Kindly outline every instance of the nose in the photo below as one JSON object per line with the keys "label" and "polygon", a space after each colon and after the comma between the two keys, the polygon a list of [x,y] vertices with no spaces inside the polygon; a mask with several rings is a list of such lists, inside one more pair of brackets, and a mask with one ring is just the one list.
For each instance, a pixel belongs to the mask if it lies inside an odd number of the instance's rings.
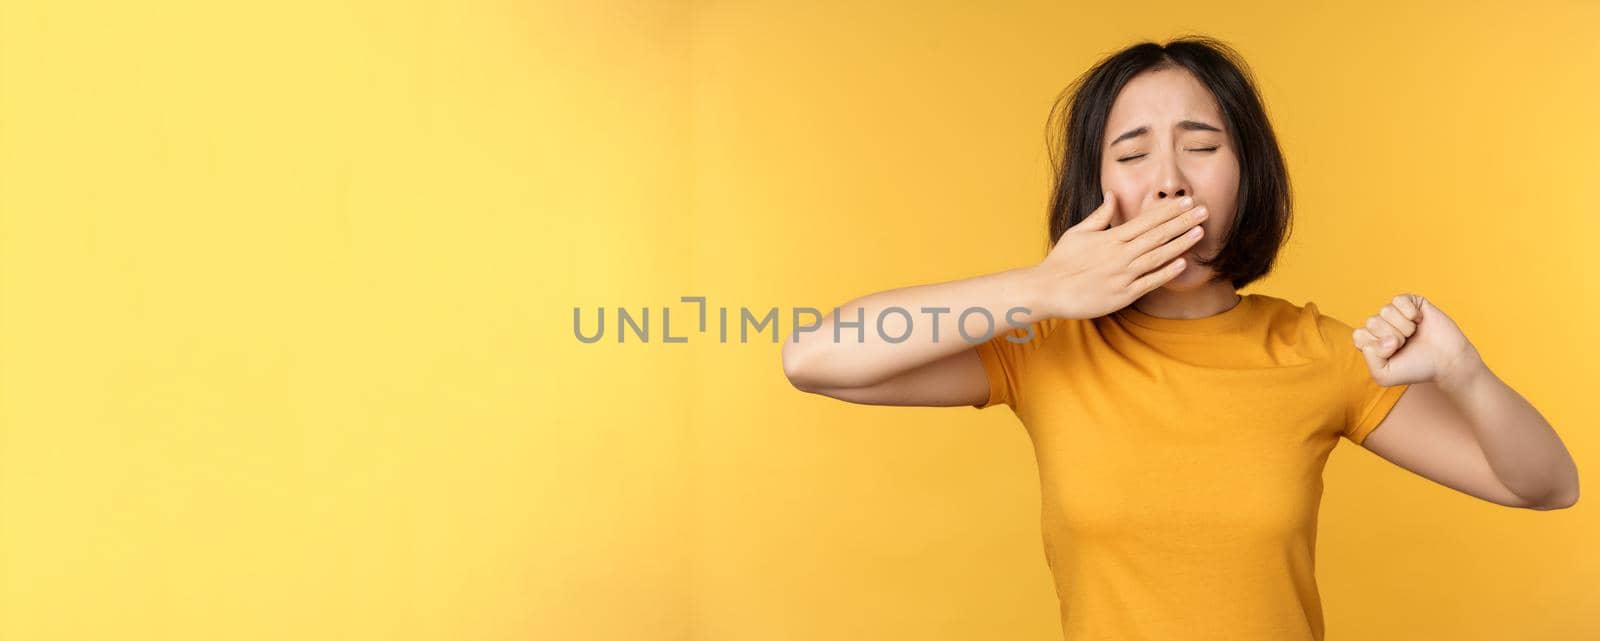
{"label": "nose", "polygon": [[1188,188],[1185,177],[1182,170],[1178,165],[1176,158],[1169,158],[1160,165],[1160,171],[1155,183],[1155,191],[1158,199],[1163,200],[1170,198],[1179,198],[1192,195],[1192,189]]}

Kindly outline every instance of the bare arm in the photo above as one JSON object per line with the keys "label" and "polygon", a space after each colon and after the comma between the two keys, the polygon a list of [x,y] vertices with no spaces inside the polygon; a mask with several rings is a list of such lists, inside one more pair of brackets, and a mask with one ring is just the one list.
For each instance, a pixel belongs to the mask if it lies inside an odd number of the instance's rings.
{"label": "bare arm", "polygon": [[[870,387],[914,368],[929,365],[971,348],[980,340],[1016,325],[1025,325],[1044,318],[1036,297],[1037,287],[1027,267],[950,282],[893,289],[854,299],[828,314],[818,330],[790,338],[782,347],[785,374],[796,387],[804,390]],[[934,377],[970,389],[973,385],[960,385],[966,377],[945,375]],[[839,327],[841,315],[849,327]],[[981,365],[975,372],[982,383]],[[905,312],[885,313],[894,307]]]}
{"label": "bare arm", "polygon": [[1097,210],[1064,233],[1043,261],[1035,265],[961,280],[889,290],[854,299],[829,313],[815,332],[795,332],[782,348],[784,373],[796,388],[856,403],[887,405],[955,406],[976,404],[988,398],[988,378],[974,346],[993,335],[1050,318],[1094,318],[1119,309],[1181,273],[1184,265],[1179,256],[1200,240],[1205,211],[1188,199],[1154,202],[1147,199],[1140,215],[1112,228],[1117,202],[1109,196]]}
{"label": "bare arm", "polygon": [[947,406],[979,406],[989,398],[990,390],[983,364],[976,350],[969,348],[926,364],[920,365],[886,380],[866,387],[810,389],[806,391],[852,403],[869,405],[942,407]]}
{"label": "bare arm", "polygon": [[1362,446],[1399,467],[1457,491],[1503,506],[1545,510],[1571,507],[1578,499],[1577,469],[1554,431],[1529,403],[1483,366],[1480,370],[1454,385],[1430,381],[1413,383]]}
{"label": "bare arm", "polygon": [[1387,460],[1441,484],[1498,504],[1542,510],[1569,508],[1579,500],[1579,482],[1577,466],[1553,427],[1525,398],[1494,374],[1452,319],[1425,297],[1402,293],[1354,332],[1351,339],[1362,349],[1375,378],[1384,386],[1409,382],[1411,386],[1362,445]]}

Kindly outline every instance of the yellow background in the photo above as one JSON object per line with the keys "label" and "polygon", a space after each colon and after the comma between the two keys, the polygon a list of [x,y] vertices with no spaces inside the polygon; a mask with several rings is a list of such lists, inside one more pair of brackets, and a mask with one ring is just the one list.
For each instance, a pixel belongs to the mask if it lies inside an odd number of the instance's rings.
{"label": "yellow background", "polygon": [[[1037,260],[1044,244],[1044,121],[1055,94],[1102,55],[1138,40],[1202,32],[1234,43],[1253,65],[1289,162],[1298,203],[1295,229],[1275,274],[1249,290],[1306,302],[1355,323],[1404,290],[1428,295],[1461,324],[1492,366],[1555,424],[1586,475],[1596,474],[1596,154],[1600,147],[1600,5],[1586,1],[1527,3],[1137,3],[445,2],[99,3],[3,0],[0,29],[0,639],[41,639],[1054,639],[1060,634],[1039,532],[1037,479],[1027,435],[1006,409],[859,407],[791,390],[771,342],[723,343],[692,331],[693,294],[718,307],[830,307],[871,291],[1000,271]],[[1600,514],[1593,497],[1557,513],[1507,509],[1437,486],[1345,442],[1330,460],[1317,562],[1331,639],[1600,639]],[[652,307],[651,344],[579,344],[571,330],[573,307]],[[688,344],[659,342],[662,305]]]}

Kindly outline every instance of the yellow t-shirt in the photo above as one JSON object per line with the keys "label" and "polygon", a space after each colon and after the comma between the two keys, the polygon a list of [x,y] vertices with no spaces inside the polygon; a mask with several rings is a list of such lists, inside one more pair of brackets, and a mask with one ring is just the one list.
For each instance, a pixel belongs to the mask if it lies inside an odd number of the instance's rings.
{"label": "yellow t-shirt", "polygon": [[1040,475],[1045,555],[1053,574],[1066,641],[1286,641],[1323,639],[1324,623],[1314,575],[1314,548],[1325,461],[1341,435],[1359,445],[1387,414],[1408,386],[1381,387],[1372,379],[1360,351],[1351,342],[1351,325],[1320,313],[1311,301],[1301,307],[1272,296],[1248,293],[1230,310],[1199,319],[1163,319],[1128,308],[1094,319],[1049,319],[1001,333],[976,346],[990,383],[990,398],[977,408],[1008,404],[1031,436]]}

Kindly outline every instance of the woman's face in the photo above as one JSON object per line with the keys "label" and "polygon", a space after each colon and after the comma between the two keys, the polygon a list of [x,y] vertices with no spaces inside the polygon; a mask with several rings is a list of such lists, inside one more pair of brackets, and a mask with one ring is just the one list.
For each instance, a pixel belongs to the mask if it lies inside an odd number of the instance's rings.
{"label": "woman's face", "polygon": [[1174,67],[1138,74],[1125,85],[1112,105],[1102,146],[1101,189],[1114,193],[1118,210],[1113,226],[1138,215],[1145,207],[1187,196],[1193,197],[1197,205],[1205,205],[1210,215],[1201,224],[1205,236],[1185,254],[1187,268],[1162,288],[1179,291],[1194,289],[1210,282],[1215,272],[1209,267],[1196,264],[1192,256],[1198,254],[1210,258],[1220,251],[1235,216],[1240,167],[1227,127],[1213,94],[1185,69]]}

